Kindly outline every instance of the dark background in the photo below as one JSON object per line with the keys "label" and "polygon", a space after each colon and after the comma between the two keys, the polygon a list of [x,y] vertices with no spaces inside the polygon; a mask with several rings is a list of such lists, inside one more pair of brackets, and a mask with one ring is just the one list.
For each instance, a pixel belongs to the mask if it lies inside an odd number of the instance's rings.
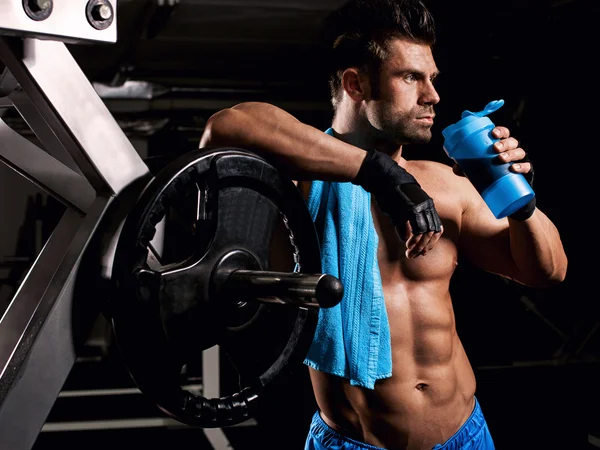
{"label": "dark background", "polygon": [[[458,329],[476,372],[479,399],[499,449],[589,449],[600,436],[600,412],[598,408],[598,295],[595,289],[597,241],[596,180],[598,154],[596,112],[598,96],[597,65],[600,18],[599,0],[490,0],[468,1],[428,0],[428,4],[437,20],[438,40],[434,53],[442,74],[437,85],[440,96],[433,139],[429,145],[407,149],[405,157],[448,161],[442,149],[441,129],[457,120],[463,110],[480,111],[490,100],[505,99],[505,106],[491,116],[496,124],[508,126],[528,152],[536,170],[535,188],[539,206],[555,223],[561,234],[570,263],[566,282],[557,287],[536,290],[524,288],[479,271],[461,259],[452,287]],[[123,0],[118,2],[119,41],[113,45],[69,45],[72,52],[129,137],[143,143],[147,156],[162,155],[173,157],[197,147],[205,122],[213,112],[242,101],[256,100],[276,103],[302,120],[324,130],[332,117],[318,36],[324,18],[343,2],[336,0],[215,0],[170,2]],[[256,425],[225,430],[234,448],[272,448],[301,449],[314,404],[303,366],[266,398]],[[163,428],[41,433],[35,450],[75,444],[91,448],[209,448],[201,430]],[[107,398],[58,400],[49,422],[161,415],[144,399]],[[131,384],[112,348],[101,365],[77,364],[65,388],[93,388],[111,384]],[[153,94],[143,97],[123,93],[124,81],[150,82]],[[222,369],[225,387],[232,381],[226,366]],[[19,128],[16,116],[11,125]]]}

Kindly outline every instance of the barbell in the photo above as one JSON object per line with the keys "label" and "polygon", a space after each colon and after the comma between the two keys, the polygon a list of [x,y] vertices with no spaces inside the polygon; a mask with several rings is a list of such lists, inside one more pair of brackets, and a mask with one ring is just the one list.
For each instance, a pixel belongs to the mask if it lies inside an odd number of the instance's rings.
{"label": "barbell", "polygon": [[[343,295],[343,286],[337,277],[321,273],[320,250],[315,228],[302,196],[293,182],[262,157],[244,149],[219,147],[200,149],[180,156],[156,173],[144,188],[125,218],[116,244],[112,274],[115,293],[109,301],[110,319],[119,351],[134,382],[165,414],[187,425],[205,428],[231,426],[247,420],[255,414],[262,393],[279,377],[283,376],[304,359],[314,336],[319,308],[337,306]],[[183,367],[201,359],[202,352],[217,344],[226,354],[239,374],[240,390],[232,395],[210,399],[194,394],[183,388],[180,381]],[[169,224],[175,244],[159,250],[162,225]]]}

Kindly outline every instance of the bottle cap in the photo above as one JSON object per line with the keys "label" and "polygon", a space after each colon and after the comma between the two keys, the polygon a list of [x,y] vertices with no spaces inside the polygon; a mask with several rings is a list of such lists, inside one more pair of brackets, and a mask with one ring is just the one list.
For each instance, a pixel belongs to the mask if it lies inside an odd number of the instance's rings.
{"label": "bottle cap", "polygon": [[443,147],[448,156],[452,157],[454,149],[464,138],[481,129],[490,126],[494,126],[493,122],[485,116],[497,110],[504,105],[504,99],[489,102],[482,111],[477,112],[473,112],[466,110],[461,114],[461,120],[449,126],[442,130],[442,134],[445,139]]}

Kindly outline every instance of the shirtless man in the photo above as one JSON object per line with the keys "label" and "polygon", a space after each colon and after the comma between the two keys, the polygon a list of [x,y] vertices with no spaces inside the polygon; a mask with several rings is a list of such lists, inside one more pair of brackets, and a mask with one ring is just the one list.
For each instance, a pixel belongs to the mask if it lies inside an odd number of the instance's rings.
{"label": "shirtless man", "polygon": [[[332,101],[335,112],[330,134],[306,125],[272,104],[246,103],[215,113],[208,122],[200,146],[234,146],[249,149],[270,159],[299,183],[302,192],[309,193],[311,180],[351,182],[372,191],[372,217],[379,240],[377,255],[391,336],[392,376],[377,381],[372,389],[350,384],[347,379],[309,368],[318,408],[305,448],[461,449],[495,448],[477,400],[475,376],[456,331],[449,284],[456,267],[459,250],[481,269],[536,288],[564,281],[568,263],[557,228],[532,202],[509,218],[496,219],[468,179],[449,166],[432,161],[408,160],[402,157],[403,145],[429,142],[439,96],[433,84],[438,72],[432,53],[434,26],[430,13],[419,0],[368,0],[349,5],[343,15],[354,28],[344,35],[341,31],[332,52]],[[513,163],[511,171],[528,174],[532,164],[522,161],[527,155],[505,127],[497,126],[491,133],[500,140],[494,147],[501,161]],[[389,171],[396,173],[394,180],[405,196],[390,193],[383,186],[390,157],[397,165]],[[382,159],[374,163],[373,148]],[[407,172],[419,182],[410,184]],[[422,205],[421,212],[415,212],[414,205]]]}

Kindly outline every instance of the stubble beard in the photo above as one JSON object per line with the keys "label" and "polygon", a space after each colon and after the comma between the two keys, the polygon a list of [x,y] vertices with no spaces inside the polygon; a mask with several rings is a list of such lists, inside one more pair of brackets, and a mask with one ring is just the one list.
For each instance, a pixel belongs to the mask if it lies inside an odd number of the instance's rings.
{"label": "stubble beard", "polygon": [[390,121],[382,127],[393,141],[398,145],[415,144],[428,144],[432,138],[432,133],[431,129],[432,125],[419,124],[414,121],[414,117],[398,117],[394,120]]}

